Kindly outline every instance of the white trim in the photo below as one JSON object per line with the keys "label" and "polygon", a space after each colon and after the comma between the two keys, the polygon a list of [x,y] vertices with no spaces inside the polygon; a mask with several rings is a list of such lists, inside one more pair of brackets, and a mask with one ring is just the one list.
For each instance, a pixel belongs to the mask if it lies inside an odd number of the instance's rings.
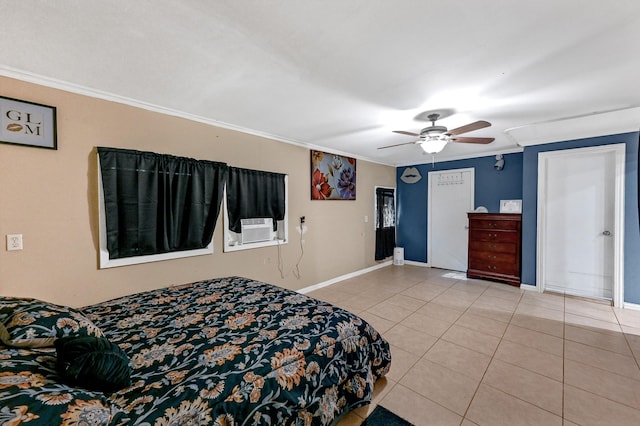
{"label": "white trim", "polygon": [[638,130],[639,123],[640,107],[633,107],[599,112],[590,113],[577,116],[557,119],[539,123],[535,123],[522,126],[505,129],[505,133],[520,146],[529,146],[585,138],[624,133]]}
{"label": "white trim", "polygon": [[[538,191],[537,214],[537,230],[536,247],[537,253],[542,253],[547,241],[545,225],[546,205],[546,181],[547,163],[549,159],[567,156],[573,156],[577,154],[594,153],[604,154],[613,152],[615,156],[614,218],[615,222],[613,235],[614,239],[614,270],[613,303],[615,307],[622,307],[624,303],[624,230],[625,152],[627,146],[624,143],[544,152],[538,153]],[[544,256],[538,255],[536,261],[536,286],[541,294],[545,289],[543,280],[545,268]]]}
{"label": "white trim", "polygon": [[623,308],[632,310],[636,310],[640,311],[640,304],[631,303],[629,302],[625,302]]}
{"label": "white trim", "polygon": [[538,291],[537,287],[534,285],[527,284],[521,283],[520,286],[521,289],[528,291]]}
{"label": "white trim", "polygon": [[405,264],[414,266],[425,267],[431,267],[429,263],[427,262],[420,262],[408,260],[405,260]]}
{"label": "white trim", "polygon": [[99,269],[103,269],[140,264],[159,261],[213,254],[214,250],[213,245],[213,238],[206,248],[150,255],[139,256],[115,259],[110,259],[107,247],[106,228],[106,216],[104,213],[105,208],[104,201],[104,196],[99,155],[96,155],[97,159],[98,181],[98,203],[99,225]]}
{"label": "white trim", "polygon": [[[162,114],[181,118],[239,132],[315,150],[326,151],[327,147],[317,145],[300,141],[269,133],[256,130],[177,110],[119,95],[86,87],[76,84],[1,65],[0,66],[0,75],[11,78],[90,97],[118,103]],[[380,160],[338,150],[331,148],[332,153],[378,164],[390,166],[396,166]]]}
{"label": "white trim", "polygon": [[305,287],[301,289],[295,290],[299,293],[304,294],[326,287],[339,282],[365,274],[384,267],[392,265],[392,261],[386,261],[381,263],[374,266],[357,271],[334,278],[317,284]]}

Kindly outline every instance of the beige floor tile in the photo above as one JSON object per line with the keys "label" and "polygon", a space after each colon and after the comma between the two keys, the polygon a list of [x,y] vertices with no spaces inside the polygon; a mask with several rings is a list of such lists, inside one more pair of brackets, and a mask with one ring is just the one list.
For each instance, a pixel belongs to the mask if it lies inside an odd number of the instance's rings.
{"label": "beige floor tile", "polygon": [[391,303],[384,301],[370,308],[369,311],[374,314],[386,319],[397,323],[401,321],[413,313],[413,311],[409,309],[400,307]]}
{"label": "beige floor tile", "polygon": [[500,338],[473,330],[454,324],[442,337],[442,339],[476,351],[487,355],[492,356],[496,349],[500,341]]}
{"label": "beige floor tile", "polygon": [[612,374],[608,371],[575,361],[571,360],[565,360],[565,383],[581,389],[631,407],[636,409],[640,409],[640,381],[616,374]]}
{"label": "beige floor tile", "polygon": [[564,296],[556,294],[539,293],[531,291],[532,292],[525,292],[521,300],[520,299],[520,304],[524,304],[534,306],[536,306],[548,309],[553,309],[557,310],[564,311]]}
{"label": "beige floor tile", "polygon": [[562,408],[563,386],[561,382],[494,358],[488,368],[482,382],[492,387],[551,412],[562,417]]}
{"label": "beige floor tile", "polygon": [[463,292],[452,290],[447,290],[447,291],[434,298],[431,302],[437,304],[447,307],[464,311],[475,301],[477,297],[473,295],[469,295]]}
{"label": "beige floor tile", "polygon": [[553,309],[532,305],[520,303],[516,309],[514,313],[524,315],[530,317],[550,320],[562,323],[564,320],[564,312],[560,310]]}
{"label": "beige floor tile", "polygon": [[426,333],[398,324],[389,330],[384,334],[384,338],[391,344],[411,353],[416,355],[421,356],[436,342],[437,338]]}
{"label": "beige floor tile", "polygon": [[634,327],[640,329],[640,311],[638,310],[627,309],[613,308],[615,314],[620,324],[625,326]]}
{"label": "beige floor tile", "polygon": [[570,298],[565,299],[565,312],[582,316],[584,316],[599,320],[617,324],[618,321],[612,307],[609,305]]}
{"label": "beige floor tile", "polygon": [[486,385],[481,384],[477,393],[473,399],[466,416],[470,420],[482,426],[542,425],[547,426],[562,425],[562,417],[558,416],[529,403],[512,396]]}
{"label": "beige floor tile", "polygon": [[503,337],[503,339],[546,352],[559,356],[563,356],[563,339],[558,337],[513,325],[509,325]]}
{"label": "beige floor tile", "polygon": [[453,323],[463,314],[464,310],[455,309],[447,307],[431,302],[425,305],[416,311],[416,313],[422,314],[432,318]]}
{"label": "beige floor tile", "polygon": [[391,365],[389,373],[385,376],[389,379],[398,382],[406,373],[420,358],[420,356],[407,351],[392,344],[390,345],[391,353]]}
{"label": "beige floor tile", "polygon": [[449,369],[465,375],[475,380],[481,380],[492,357],[481,353],[444,340],[439,340],[428,351],[423,358],[441,365]]}
{"label": "beige floor tile", "polygon": [[510,322],[513,315],[514,310],[509,308],[501,307],[499,303],[492,303],[485,301],[476,301],[467,310],[467,312],[471,313],[488,318],[508,323]]}
{"label": "beige floor tile", "polygon": [[618,353],[628,356],[633,356],[627,340],[622,333],[603,333],[590,329],[578,327],[570,325],[566,325],[565,330],[565,339],[576,342]]}
{"label": "beige floor tile", "polygon": [[526,346],[506,340],[502,340],[494,356],[494,359],[499,359],[553,379],[559,381],[563,381],[563,365],[564,361],[562,356],[558,356]]}
{"label": "beige floor tile", "polygon": [[397,324],[392,321],[386,319],[372,313],[368,311],[364,311],[359,314],[359,316],[369,323],[372,326],[380,333],[384,333]]}
{"label": "beige floor tile", "polygon": [[446,288],[437,285],[425,283],[420,283],[404,290],[401,294],[414,298],[426,301],[426,302],[430,301],[444,292]]}
{"label": "beige floor tile", "polygon": [[[564,335],[564,320],[554,320],[530,316],[516,312],[510,323],[521,327],[562,338]],[[557,311],[562,315],[562,312]]]}
{"label": "beige floor tile", "polygon": [[464,415],[479,384],[479,380],[475,380],[425,359],[422,359],[415,364],[401,380],[400,384],[441,405],[451,410],[460,415]]}
{"label": "beige floor tile", "polygon": [[427,303],[426,301],[408,296],[401,294],[397,294],[385,300],[389,303],[403,308],[405,308],[414,311],[418,309]]}
{"label": "beige floor tile", "polygon": [[380,404],[395,413],[417,426],[430,426],[434,425],[445,426],[459,426],[462,420],[461,416],[403,386],[398,384],[381,400]]}
{"label": "beige floor tile", "polygon": [[635,357],[640,365],[640,328],[635,328],[626,326],[622,326],[624,335]]}
{"label": "beige floor tile", "polygon": [[479,296],[490,286],[478,281],[468,282],[470,281],[460,281],[450,287],[453,290],[461,291],[472,295]]}
{"label": "beige floor tile", "polygon": [[507,327],[506,323],[489,318],[483,317],[466,311],[456,322],[455,324],[461,326],[498,337],[502,337]]}
{"label": "beige floor tile", "polygon": [[571,325],[595,330],[600,332],[604,332],[621,333],[621,328],[619,324],[601,320],[589,317],[578,315],[571,313],[565,313],[565,323]]}
{"label": "beige floor tile", "polygon": [[524,292],[525,291],[513,286],[498,284],[491,284],[488,288],[483,294],[484,297],[493,297],[504,300],[512,302],[519,302]]}
{"label": "beige floor tile", "polygon": [[624,405],[574,387],[570,385],[565,385],[564,394],[564,415],[566,419],[581,425],[622,426],[633,426],[638,425],[640,417],[640,411]]}
{"label": "beige floor tile", "polygon": [[565,359],[577,361],[595,367],[607,370],[612,373],[619,374],[636,380],[640,380],[640,370],[634,358],[594,347],[571,341],[565,341]]}
{"label": "beige floor tile", "polygon": [[420,313],[414,313],[401,322],[401,324],[410,328],[421,331],[435,337],[439,337],[446,332],[447,329],[451,327],[452,323],[429,317]]}

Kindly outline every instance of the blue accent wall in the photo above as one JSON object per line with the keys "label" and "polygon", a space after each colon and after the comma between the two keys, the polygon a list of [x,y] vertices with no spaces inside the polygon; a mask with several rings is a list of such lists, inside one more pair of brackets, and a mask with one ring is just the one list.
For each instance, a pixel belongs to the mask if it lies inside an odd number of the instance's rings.
{"label": "blue accent wall", "polygon": [[626,302],[640,303],[640,239],[640,233],[638,211],[638,131],[622,134],[589,138],[526,147],[524,151],[523,168],[523,184],[522,257],[522,283],[536,285],[537,196],[538,166],[538,153],[545,152],[621,143],[626,143],[625,186],[625,215],[624,298]]}
{"label": "blue accent wall", "polygon": [[[523,154],[518,152],[513,154],[504,154],[505,165],[503,170],[497,171],[493,168],[496,160],[494,155],[469,159],[423,164],[397,168],[397,245],[405,249],[405,259],[420,262],[427,262],[427,220],[428,172],[470,168],[475,168],[475,189],[474,193],[475,207],[484,206],[491,212],[499,212],[500,199],[522,199]],[[407,167],[415,167],[422,176],[421,180],[413,184],[406,184],[399,178]]]}
{"label": "blue accent wall", "polygon": [[636,132],[566,141],[526,147],[522,153],[505,154],[505,168],[501,171],[494,170],[495,156],[491,156],[429,164],[418,164],[413,166],[421,173],[423,179],[413,184],[406,184],[399,178],[407,167],[397,167],[397,245],[405,248],[405,259],[420,262],[427,262],[427,221],[428,175],[429,171],[437,171],[467,168],[475,168],[475,206],[486,206],[490,212],[498,212],[500,199],[523,199],[522,244],[522,283],[536,285],[536,261],[538,153],[552,151],[620,143],[626,143],[625,188],[625,239],[624,296],[625,302],[640,304],[640,231],[638,206],[638,142],[640,134]]}

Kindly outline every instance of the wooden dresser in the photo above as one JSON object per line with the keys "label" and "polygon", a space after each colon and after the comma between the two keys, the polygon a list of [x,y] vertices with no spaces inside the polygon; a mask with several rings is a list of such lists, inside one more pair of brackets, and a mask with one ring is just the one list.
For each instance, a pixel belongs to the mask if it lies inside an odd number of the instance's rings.
{"label": "wooden dresser", "polygon": [[468,266],[467,278],[484,278],[497,281],[505,282],[511,285],[520,286],[521,278],[521,214],[468,213],[469,226]]}

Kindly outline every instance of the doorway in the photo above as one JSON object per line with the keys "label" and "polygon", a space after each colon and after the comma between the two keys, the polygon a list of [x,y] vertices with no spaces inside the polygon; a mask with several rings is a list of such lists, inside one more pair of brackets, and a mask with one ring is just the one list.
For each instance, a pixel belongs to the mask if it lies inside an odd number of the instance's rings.
{"label": "doorway", "polygon": [[547,290],[573,295],[611,301],[618,307],[623,306],[624,178],[625,144],[603,146],[539,153],[538,169],[537,286],[540,292]]}
{"label": "doorway", "polygon": [[428,264],[433,267],[465,272],[468,267],[468,222],[467,213],[474,210],[474,168],[432,172],[428,172],[428,231],[427,242]]}

